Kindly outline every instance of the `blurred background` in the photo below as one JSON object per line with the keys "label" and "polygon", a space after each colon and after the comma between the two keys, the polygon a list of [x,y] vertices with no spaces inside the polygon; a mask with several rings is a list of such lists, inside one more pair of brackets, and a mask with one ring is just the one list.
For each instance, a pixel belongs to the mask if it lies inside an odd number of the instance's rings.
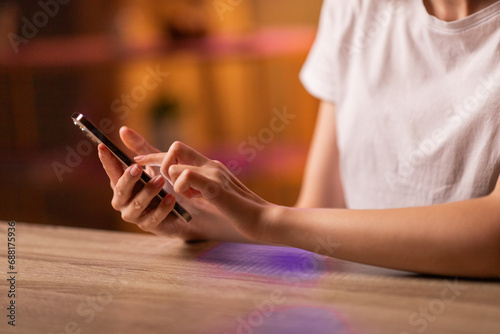
{"label": "blurred background", "polygon": [[[125,125],[138,131],[157,147],[166,150],[172,141],[181,140],[210,157],[226,163],[248,187],[267,200],[278,204],[293,205],[298,195],[306,156],[314,125],[318,102],[307,94],[299,82],[298,74],[314,38],[322,0],[118,0],[96,1],[74,0],[17,0],[0,2],[0,219],[117,230],[138,231],[134,226],[123,222],[110,205],[112,195],[107,178],[98,160],[95,149],[73,124],[70,117],[73,112],[82,112],[116,141],[119,127]],[[293,119],[280,117],[283,113],[295,115]]]}

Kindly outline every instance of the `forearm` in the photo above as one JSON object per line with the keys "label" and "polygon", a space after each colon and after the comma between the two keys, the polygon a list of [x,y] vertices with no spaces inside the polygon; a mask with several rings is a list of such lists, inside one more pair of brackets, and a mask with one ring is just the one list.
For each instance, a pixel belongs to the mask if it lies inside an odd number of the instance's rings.
{"label": "forearm", "polygon": [[299,208],[345,208],[345,203],[339,167],[339,152],[337,144],[336,131],[336,109],[334,104],[327,102],[322,102],[319,109],[318,117],[314,135],[312,140],[306,165],[301,189],[298,200],[295,206]]}
{"label": "forearm", "polygon": [[264,219],[267,223],[265,235],[270,239],[266,241],[317,251],[321,242],[336,244],[332,254],[325,254],[342,259],[374,265],[424,273],[484,277],[493,276],[500,277],[500,213],[498,198],[492,195],[482,198],[459,202],[425,207],[381,210],[308,209],[301,209],[278,207],[271,209]]}
{"label": "forearm", "polygon": [[[201,211],[199,224],[203,223],[208,239],[219,239],[226,236],[235,237],[235,231],[246,239],[287,245],[318,252],[319,243],[337,244],[328,255],[357,262],[424,273],[482,277],[500,277],[500,180],[492,194],[481,198],[459,202],[418,208],[374,210],[318,209],[285,208],[268,203],[249,190],[219,162],[210,160],[184,144],[177,142],[165,153],[150,154],[146,157],[135,158],[146,165],[161,166],[161,173],[173,183],[174,192],[187,198],[200,197],[218,210],[211,215]],[[209,232],[223,228],[234,228],[225,235],[210,235]]]}

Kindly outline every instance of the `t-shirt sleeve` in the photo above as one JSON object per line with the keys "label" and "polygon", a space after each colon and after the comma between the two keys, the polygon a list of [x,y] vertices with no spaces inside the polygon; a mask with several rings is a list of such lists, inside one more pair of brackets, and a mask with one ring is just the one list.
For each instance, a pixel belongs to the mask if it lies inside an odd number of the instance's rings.
{"label": "t-shirt sleeve", "polygon": [[[339,96],[338,70],[339,58],[338,60],[342,31],[341,12],[344,8],[340,1],[332,0],[325,0],[322,7],[318,30],[315,41],[300,73],[300,79],[304,87],[310,94],[319,99],[334,103],[338,102]],[[342,0],[342,2],[350,2],[348,1]]]}

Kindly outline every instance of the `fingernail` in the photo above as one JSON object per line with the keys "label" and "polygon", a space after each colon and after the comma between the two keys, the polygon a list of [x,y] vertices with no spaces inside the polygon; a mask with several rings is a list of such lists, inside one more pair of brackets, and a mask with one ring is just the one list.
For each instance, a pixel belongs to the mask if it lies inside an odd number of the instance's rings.
{"label": "fingernail", "polygon": [[145,156],[141,155],[139,156],[134,157],[135,162],[136,161],[139,161],[144,160]]}
{"label": "fingernail", "polygon": [[153,184],[156,188],[157,187],[163,186],[164,182],[163,177],[160,175],[156,176],[153,180]]}
{"label": "fingernail", "polygon": [[165,196],[164,200],[165,204],[169,205],[173,203],[174,199],[174,196],[170,194],[166,195],[168,196]]}
{"label": "fingernail", "polygon": [[131,176],[137,176],[141,173],[141,169],[138,165],[134,165],[131,169],[130,172]]}

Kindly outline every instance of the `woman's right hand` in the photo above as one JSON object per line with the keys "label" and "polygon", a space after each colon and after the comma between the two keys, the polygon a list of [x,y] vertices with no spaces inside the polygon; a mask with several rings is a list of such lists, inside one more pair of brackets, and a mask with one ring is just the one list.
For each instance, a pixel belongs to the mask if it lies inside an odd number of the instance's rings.
{"label": "woman's right hand", "polygon": [[[249,241],[236,231],[225,216],[209,203],[201,199],[195,199],[187,200],[179,196],[178,202],[194,217],[189,223],[170,213],[174,207],[176,198],[170,185],[160,173],[158,168],[147,167],[146,171],[153,179],[143,187],[138,182],[143,169],[138,165],[131,166],[124,170],[121,163],[102,143],[98,149],[99,157],[110,180],[110,184],[113,191],[112,205],[114,209],[120,212],[124,221],[135,224],[143,230],[158,235],[177,237],[186,240],[204,240],[208,239],[230,241]],[[160,152],[136,132],[123,126],[120,130],[120,136],[124,144],[137,155],[145,155]],[[168,194],[156,208],[152,208],[148,205],[158,193],[166,185]]]}

